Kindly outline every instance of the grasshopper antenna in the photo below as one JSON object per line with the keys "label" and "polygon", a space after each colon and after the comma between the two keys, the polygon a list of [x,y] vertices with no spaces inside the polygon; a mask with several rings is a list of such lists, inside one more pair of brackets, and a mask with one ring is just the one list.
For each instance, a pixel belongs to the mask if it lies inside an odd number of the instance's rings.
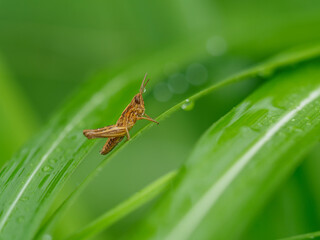
{"label": "grasshopper antenna", "polygon": [[140,88],[140,93],[142,94],[146,86],[150,79],[147,80],[146,83],[144,83],[147,76],[147,72],[144,77],[143,81]]}

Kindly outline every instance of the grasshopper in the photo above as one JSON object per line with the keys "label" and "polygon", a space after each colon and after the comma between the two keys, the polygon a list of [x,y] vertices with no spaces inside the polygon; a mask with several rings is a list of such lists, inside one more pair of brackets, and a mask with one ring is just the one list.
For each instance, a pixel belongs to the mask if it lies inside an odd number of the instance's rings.
{"label": "grasshopper", "polygon": [[104,155],[110,152],[116,145],[122,141],[125,136],[127,136],[127,140],[130,140],[130,136],[129,131],[135,124],[137,120],[141,120],[143,119],[154,122],[160,124],[145,113],[145,109],[144,102],[142,95],[144,91],[145,87],[149,81],[149,79],[145,82],[146,77],[148,73],[146,73],[142,82],[139,93],[134,96],[132,100],[125,109],[122,113],[115,125],[110,125],[103,128],[88,130],[83,130],[83,134],[89,139],[100,138],[108,138],[108,139],[100,152],[100,154]]}

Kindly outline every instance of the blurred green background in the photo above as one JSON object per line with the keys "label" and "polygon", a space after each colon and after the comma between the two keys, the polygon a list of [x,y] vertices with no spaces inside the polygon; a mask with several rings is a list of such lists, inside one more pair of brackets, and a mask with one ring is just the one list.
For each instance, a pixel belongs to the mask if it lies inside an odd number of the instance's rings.
{"label": "blurred green background", "polygon": [[[140,0],[134,1],[41,1],[1,0],[0,8],[0,165],[8,160],[19,147],[40,130],[57,110],[66,102],[83,82],[117,69],[121,69],[173,47],[193,42],[206,53],[182,68],[177,68],[170,59],[165,59],[166,66],[163,70],[165,76],[160,83],[147,90],[145,101],[148,114],[155,117],[177,102],[213,83],[286,49],[312,44],[320,41],[320,2],[316,0],[225,1],[221,0],[151,1]],[[55,232],[57,239],[87,223],[169,170],[179,167],[186,159],[197,139],[213,122],[223,115],[261,83],[258,78],[248,82],[228,87],[198,101],[192,111],[181,111],[157,127],[153,128],[119,154],[87,189],[63,218]],[[319,151],[315,149],[287,183],[283,186],[257,218],[254,224],[241,239],[269,239],[320,230],[320,197],[317,188],[320,179],[315,169],[319,169]],[[115,225],[96,239],[117,238],[147,211],[148,205]],[[95,149],[61,193],[57,203],[85,176],[85,169],[94,167],[102,158],[96,155],[99,149]],[[196,71],[201,77],[196,83],[191,76]],[[146,123],[137,123],[134,132]],[[157,153],[151,147],[157,145]]]}

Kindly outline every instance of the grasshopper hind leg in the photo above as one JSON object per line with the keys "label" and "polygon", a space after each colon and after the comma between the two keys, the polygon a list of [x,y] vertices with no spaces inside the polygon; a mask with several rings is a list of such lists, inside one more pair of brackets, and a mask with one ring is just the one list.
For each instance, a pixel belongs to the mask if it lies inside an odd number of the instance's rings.
{"label": "grasshopper hind leg", "polygon": [[89,139],[100,138],[108,138],[121,137],[127,134],[126,129],[125,127],[120,127],[115,125],[111,125],[103,128],[95,129],[83,130],[83,134]]}
{"label": "grasshopper hind leg", "polygon": [[105,155],[111,151],[113,150],[113,148],[117,146],[117,144],[121,142],[122,141],[124,137],[117,137],[113,138],[109,138],[105,144],[100,152],[101,155]]}

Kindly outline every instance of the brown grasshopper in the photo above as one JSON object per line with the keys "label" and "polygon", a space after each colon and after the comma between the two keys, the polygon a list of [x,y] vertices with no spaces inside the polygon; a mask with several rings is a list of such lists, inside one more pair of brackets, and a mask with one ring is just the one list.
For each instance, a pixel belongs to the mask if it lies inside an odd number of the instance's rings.
{"label": "brown grasshopper", "polygon": [[103,128],[96,129],[90,130],[84,130],[83,133],[88,139],[101,138],[108,138],[108,139],[100,153],[104,155],[110,152],[116,145],[122,141],[125,136],[127,136],[127,139],[130,140],[130,136],[129,131],[135,124],[137,120],[141,120],[143,119],[154,122],[160,124],[145,113],[145,109],[144,102],[142,95],[144,91],[145,87],[149,81],[149,78],[144,84],[147,74],[146,72],[140,88],[140,92],[134,96],[132,100],[122,113],[120,117],[115,125],[110,125]]}

